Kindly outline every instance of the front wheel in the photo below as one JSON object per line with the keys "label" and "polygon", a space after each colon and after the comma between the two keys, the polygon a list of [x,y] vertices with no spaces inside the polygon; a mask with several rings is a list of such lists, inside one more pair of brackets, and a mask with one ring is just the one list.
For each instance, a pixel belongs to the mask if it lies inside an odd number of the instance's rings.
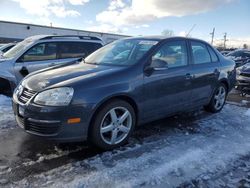
{"label": "front wheel", "polygon": [[209,104],[206,107],[205,105],[205,110],[210,112],[215,113],[221,111],[225,103],[227,95],[227,89],[225,85],[226,84],[220,83],[218,87],[216,89]]}
{"label": "front wheel", "polygon": [[135,113],[133,107],[128,103],[122,100],[114,100],[104,106],[97,114],[94,118],[94,121],[92,122],[90,134],[90,140],[98,147],[105,150],[109,150],[117,147],[122,145],[126,143],[133,130],[135,125],[136,119]]}

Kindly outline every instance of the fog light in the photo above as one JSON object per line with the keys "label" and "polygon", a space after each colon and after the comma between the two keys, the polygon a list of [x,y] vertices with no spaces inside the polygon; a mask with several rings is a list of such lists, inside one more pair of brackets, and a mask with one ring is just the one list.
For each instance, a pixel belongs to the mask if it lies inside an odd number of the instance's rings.
{"label": "fog light", "polygon": [[71,118],[69,119],[68,119],[67,123],[70,124],[80,123],[81,119],[79,118]]}

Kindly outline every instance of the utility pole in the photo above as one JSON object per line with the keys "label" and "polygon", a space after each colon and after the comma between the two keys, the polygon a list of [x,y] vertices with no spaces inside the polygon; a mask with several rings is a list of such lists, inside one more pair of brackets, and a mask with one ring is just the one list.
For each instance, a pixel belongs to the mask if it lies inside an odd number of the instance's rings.
{"label": "utility pole", "polygon": [[211,37],[212,37],[211,41],[211,45],[213,45],[214,37],[215,32],[215,28],[214,27],[212,33],[210,33]]}
{"label": "utility pole", "polygon": [[226,48],[226,42],[228,41],[227,38],[227,33],[224,33],[224,40],[223,38],[224,42],[224,51]]}

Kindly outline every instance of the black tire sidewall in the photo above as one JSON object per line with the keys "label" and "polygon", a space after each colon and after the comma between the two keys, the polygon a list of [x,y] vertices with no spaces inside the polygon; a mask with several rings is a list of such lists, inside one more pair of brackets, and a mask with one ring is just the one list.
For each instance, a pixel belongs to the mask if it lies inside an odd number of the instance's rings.
{"label": "black tire sidewall", "polygon": [[[211,99],[211,100],[209,104],[206,108],[208,111],[215,113],[220,112],[223,108],[226,101],[226,100],[228,93],[227,87],[224,85],[226,84],[220,83],[215,90]],[[214,98],[217,92],[220,87],[224,87],[226,94],[225,96],[225,100],[223,104],[220,109],[216,109],[215,106],[214,102]]]}
{"label": "black tire sidewall", "polygon": [[[91,125],[90,130],[89,140],[96,146],[104,150],[110,150],[118,147],[126,143],[131,135],[134,129],[136,122],[136,117],[135,112],[133,108],[130,104],[125,101],[121,100],[114,100],[105,104],[97,113],[93,120]],[[108,111],[116,107],[123,107],[127,109],[131,113],[132,119],[132,126],[129,133],[125,139],[121,142],[117,144],[111,145],[110,145],[103,141],[103,140],[100,133],[101,123],[103,119],[103,118]]]}

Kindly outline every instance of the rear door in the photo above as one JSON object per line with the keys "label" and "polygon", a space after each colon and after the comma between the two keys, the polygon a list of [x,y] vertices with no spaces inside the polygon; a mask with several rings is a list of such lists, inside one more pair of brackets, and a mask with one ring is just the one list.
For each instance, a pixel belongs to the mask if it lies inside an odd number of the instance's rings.
{"label": "rear door", "polygon": [[190,68],[188,62],[188,55],[187,48],[185,40],[173,40],[167,42],[160,47],[154,54],[150,60],[159,59],[165,61],[167,65],[168,65],[166,69],[158,70],[155,69],[150,75],[144,75],[144,98],[145,98],[143,110],[144,114],[144,119],[147,120],[157,119],[178,111],[184,110],[189,104],[192,89],[189,76]]}
{"label": "rear door", "polygon": [[102,46],[100,43],[90,42],[82,42],[78,41],[80,42],[62,42],[58,43],[58,58],[61,59],[68,59],[68,61],[71,61],[75,59],[84,58]]}
{"label": "rear door", "polygon": [[214,51],[210,46],[205,43],[198,41],[194,40],[190,40],[190,49],[192,57],[192,70],[191,74],[193,75],[192,80],[192,96],[191,98],[195,106],[200,106],[198,105],[204,104],[208,102],[218,82],[219,75],[220,71],[220,66],[219,59]]}

